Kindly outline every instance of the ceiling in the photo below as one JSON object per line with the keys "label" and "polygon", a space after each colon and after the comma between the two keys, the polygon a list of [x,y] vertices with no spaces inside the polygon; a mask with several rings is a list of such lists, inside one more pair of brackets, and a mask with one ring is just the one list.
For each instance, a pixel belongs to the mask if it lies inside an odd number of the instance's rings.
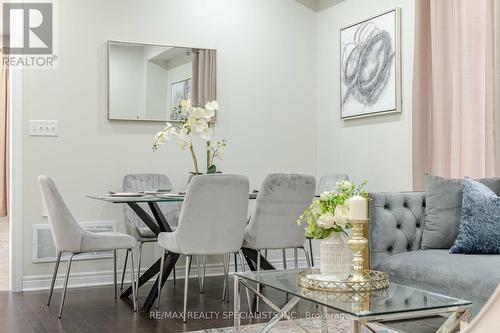
{"label": "ceiling", "polygon": [[316,11],[321,11],[337,4],[347,0],[294,0],[301,4],[310,9]]}

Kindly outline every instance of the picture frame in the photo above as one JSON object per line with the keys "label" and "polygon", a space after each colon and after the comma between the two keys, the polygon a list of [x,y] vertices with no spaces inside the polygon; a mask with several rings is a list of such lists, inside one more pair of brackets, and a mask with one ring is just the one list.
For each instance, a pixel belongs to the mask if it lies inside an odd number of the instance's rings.
{"label": "picture frame", "polygon": [[401,112],[401,9],[396,7],[339,29],[340,31],[340,117],[345,120],[349,119]]}
{"label": "picture frame", "polygon": [[184,99],[186,100],[191,99],[191,78],[187,78],[182,80],[171,83],[171,96],[169,118],[170,121],[181,121],[180,106],[180,102]]}

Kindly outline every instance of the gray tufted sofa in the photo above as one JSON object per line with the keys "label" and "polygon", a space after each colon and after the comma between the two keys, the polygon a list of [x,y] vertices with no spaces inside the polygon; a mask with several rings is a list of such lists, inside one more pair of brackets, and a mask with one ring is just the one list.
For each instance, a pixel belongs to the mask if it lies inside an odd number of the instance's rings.
{"label": "gray tufted sofa", "polygon": [[493,292],[500,281],[500,255],[475,255],[449,254],[447,249],[420,250],[420,245],[422,236],[425,213],[425,192],[413,192],[409,193],[370,193],[370,234],[371,268],[389,273],[392,280],[423,289],[451,296],[463,298],[473,302],[473,312],[477,313]]}

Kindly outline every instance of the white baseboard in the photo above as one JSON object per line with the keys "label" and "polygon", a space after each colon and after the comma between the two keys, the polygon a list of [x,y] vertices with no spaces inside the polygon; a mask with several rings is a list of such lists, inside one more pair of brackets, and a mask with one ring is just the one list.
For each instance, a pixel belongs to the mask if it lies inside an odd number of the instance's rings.
{"label": "white baseboard", "polygon": [[[81,272],[71,273],[68,283],[68,288],[88,287],[109,285],[113,285],[113,270],[92,272]],[[49,290],[52,277],[52,274],[48,275],[35,275],[23,277],[22,288],[23,291],[28,291]],[[212,263],[207,265],[206,270],[206,276],[219,276],[223,274],[222,263]],[[182,260],[176,267],[176,276],[179,279],[184,277],[184,263]],[[64,280],[64,274],[58,274],[55,283],[55,288],[61,288]],[[283,262],[279,259],[274,259],[269,262],[278,269],[283,269]],[[307,265],[305,258],[299,258],[298,263],[300,267],[306,267]],[[193,261],[190,275],[197,276],[196,265]],[[118,285],[121,281],[121,275],[123,267],[118,267],[117,278]],[[294,261],[287,259],[287,267],[290,268],[294,267]],[[129,273],[127,272],[124,280],[127,285],[131,281]],[[234,261],[231,261],[230,269],[230,273],[234,273]],[[319,263],[319,257],[314,259],[315,263]],[[148,267],[144,267],[140,270],[145,271]],[[240,270],[240,264],[238,264],[238,270]],[[172,275],[168,278],[172,280]]]}

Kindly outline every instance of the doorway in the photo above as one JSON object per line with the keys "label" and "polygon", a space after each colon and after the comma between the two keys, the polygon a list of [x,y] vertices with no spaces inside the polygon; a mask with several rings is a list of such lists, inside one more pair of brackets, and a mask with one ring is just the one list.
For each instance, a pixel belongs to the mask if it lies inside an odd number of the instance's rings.
{"label": "doorway", "polygon": [[[0,290],[9,290],[10,267],[9,263],[10,255],[10,238],[9,211],[8,207],[9,201],[8,195],[9,195],[9,141],[10,132],[9,127],[10,109],[9,105],[10,95],[10,79],[9,68],[4,64],[3,57],[3,46],[0,50],[1,59],[0,66]],[[3,36],[1,36],[3,42]]]}

